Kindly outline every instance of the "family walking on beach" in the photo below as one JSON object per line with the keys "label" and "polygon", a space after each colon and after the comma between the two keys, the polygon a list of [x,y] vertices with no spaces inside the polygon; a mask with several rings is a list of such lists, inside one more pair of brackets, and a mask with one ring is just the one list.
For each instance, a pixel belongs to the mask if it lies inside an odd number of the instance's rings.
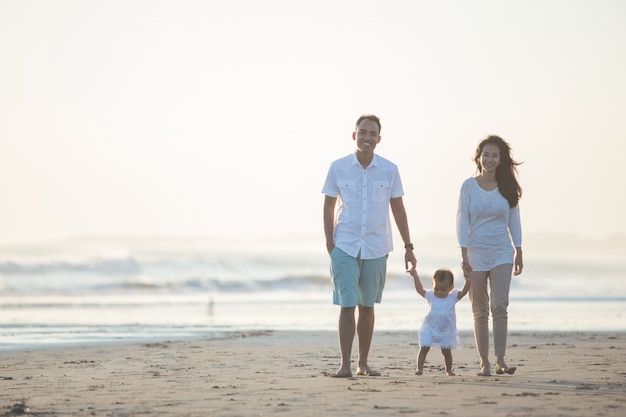
{"label": "family walking on beach", "polygon": [[419,332],[420,342],[416,374],[421,375],[427,354],[432,347],[440,347],[444,357],[446,374],[453,375],[451,350],[460,347],[456,324],[455,305],[468,291],[474,318],[474,334],[480,362],[479,376],[490,376],[489,347],[489,316],[491,312],[497,374],[513,374],[516,369],[506,365],[505,357],[507,333],[509,292],[512,273],[518,276],[522,271],[521,225],[518,203],[522,193],[517,178],[517,162],[512,159],[510,145],[498,136],[489,136],[479,143],[474,156],[478,175],[465,180],[461,188],[457,216],[457,235],[462,257],[462,269],[465,281],[462,291],[454,290],[454,276],[449,269],[436,270],[432,280],[433,290],[425,291],[416,270],[417,263],[410,235],[407,216],[402,197],[404,193],[397,165],[374,152],[381,139],[381,123],[377,116],[369,114],[358,117],[352,137],[356,146],[355,152],[332,162],[322,190],[324,195],[323,222],[327,250],[330,256],[331,279],[334,304],[339,306],[338,335],[341,357],[339,369],[331,375],[337,377],[352,377],[351,354],[355,334],[358,339],[356,375],[379,376],[380,372],[369,368],[368,358],[375,322],[374,305],[381,302],[385,282],[388,253],[393,249],[389,207],[404,244],[405,269],[412,275],[416,291],[427,300],[430,309]]}

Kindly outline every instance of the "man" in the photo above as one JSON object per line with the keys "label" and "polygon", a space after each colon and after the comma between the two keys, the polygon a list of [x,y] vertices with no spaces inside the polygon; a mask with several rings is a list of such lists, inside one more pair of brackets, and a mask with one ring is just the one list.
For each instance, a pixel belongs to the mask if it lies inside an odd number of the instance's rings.
{"label": "man", "polygon": [[[338,334],[342,362],[334,377],[352,377],[350,361],[355,331],[358,336],[358,346],[357,375],[376,376],[381,374],[369,368],[368,357],[374,326],[374,304],[381,302],[385,281],[387,257],[392,248],[392,232],[389,214],[389,205],[405,246],[405,269],[416,268],[416,261],[410,236],[406,212],[402,201],[403,191],[397,165],[373,153],[380,140],[381,123],[376,115],[363,115],[357,121],[352,137],[356,144],[356,152],[335,161],[330,166],[322,192],[325,196],[323,215],[327,251],[331,258],[331,273],[333,293],[333,303],[340,306]],[[358,305],[358,322],[354,319]],[[340,202],[337,212],[336,207],[339,196]]]}

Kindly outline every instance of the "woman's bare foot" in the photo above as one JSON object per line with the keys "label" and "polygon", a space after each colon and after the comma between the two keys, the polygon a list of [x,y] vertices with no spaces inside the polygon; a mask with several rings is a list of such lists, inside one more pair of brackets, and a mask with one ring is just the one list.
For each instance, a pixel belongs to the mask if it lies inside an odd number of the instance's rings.
{"label": "woman's bare foot", "polygon": [[486,367],[482,367],[484,368],[481,368],[480,372],[477,373],[477,376],[492,376],[490,370],[490,368]]}
{"label": "woman's bare foot", "polygon": [[511,375],[515,373],[516,369],[516,367],[510,367],[505,365],[503,366],[497,365],[496,368],[496,374],[509,374]]}
{"label": "woman's bare foot", "polygon": [[334,373],[329,375],[332,377],[337,378],[348,378],[352,377],[352,373],[350,369],[344,369],[340,368]]}
{"label": "woman's bare foot", "polygon": [[368,376],[381,376],[381,373],[377,371],[375,371],[366,366],[367,367],[360,368],[362,367],[357,368],[357,372],[356,373],[357,375]]}

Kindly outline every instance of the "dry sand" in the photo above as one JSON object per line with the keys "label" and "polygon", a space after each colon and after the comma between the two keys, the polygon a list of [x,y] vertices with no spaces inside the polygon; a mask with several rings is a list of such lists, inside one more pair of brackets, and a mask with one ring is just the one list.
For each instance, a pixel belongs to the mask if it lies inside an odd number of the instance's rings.
{"label": "dry sand", "polygon": [[208,340],[169,341],[161,343],[121,344],[0,352],[0,416],[26,415],[45,416],[334,416],[595,416],[626,416],[626,335],[622,333],[510,333],[507,357],[510,366],[518,366],[515,375],[476,376],[478,368],[472,335],[467,332],[461,334],[463,348],[453,352],[455,377],[444,376],[441,351],[430,350],[423,376],[415,376],[415,356],[418,349],[416,333],[376,331],[370,355],[370,367],[383,372],[381,377],[330,378],[326,375],[337,369],[339,352],[335,332],[268,332],[228,333],[223,338]]}

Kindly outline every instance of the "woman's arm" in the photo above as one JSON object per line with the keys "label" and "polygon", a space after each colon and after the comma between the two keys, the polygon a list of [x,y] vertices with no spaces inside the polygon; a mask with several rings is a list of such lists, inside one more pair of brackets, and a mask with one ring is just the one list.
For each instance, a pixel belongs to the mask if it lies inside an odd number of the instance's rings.
{"label": "woman's arm", "polygon": [[509,220],[509,231],[514,245],[516,249],[516,254],[514,262],[514,275],[521,275],[523,267],[522,242],[522,238],[521,219],[520,214],[519,203],[515,208],[510,209]]}
{"label": "woman's arm", "polygon": [[462,260],[461,265],[463,272],[464,276],[466,276],[470,274],[473,270],[473,269],[469,261],[468,255],[467,252],[467,247],[461,247]]}
{"label": "woman's arm", "polygon": [[462,261],[461,265],[463,270],[464,275],[469,274],[472,270],[467,253],[467,247],[468,245],[470,217],[469,208],[469,193],[468,184],[467,181],[462,184],[458,203],[456,229],[457,227],[457,237],[460,248],[461,246]]}

